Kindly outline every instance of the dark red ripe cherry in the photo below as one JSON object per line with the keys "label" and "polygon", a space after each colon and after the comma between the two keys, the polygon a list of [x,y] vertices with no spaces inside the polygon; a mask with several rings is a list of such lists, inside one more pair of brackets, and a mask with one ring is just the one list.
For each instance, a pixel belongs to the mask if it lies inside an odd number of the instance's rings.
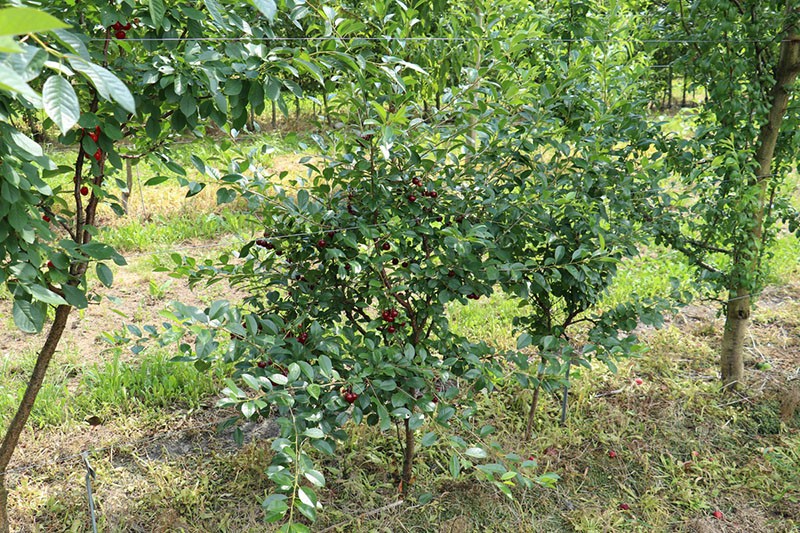
{"label": "dark red ripe cherry", "polygon": [[102,160],[103,154],[102,150],[100,149],[99,149],[95,152],[94,157],[97,162],[99,162]]}
{"label": "dark red ripe cherry", "polygon": [[117,21],[112,26],[113,29],[118,31],[123,29],[123,25],[121,22]]}
{"label": "dark red ripe cherry", "polygon": [[421,182],[420,179],[415,177],[416,178],[412,178],[412,181],[413,185],[417,186],[421,186]]}
{"label": "dark red ripe cherry", "polygon": [[409,266],[408,263],[409,262],[404,262],[400,265],[404,268],[407,268]]}
{"label": "dark red ripe cherry", "polygon": [[430,197],[433,198],[437,198],[438,196],[438,195],[437,191],[431,191],[429,194]]}
{"label": "dark red ripe cherry", "polygon": [[81,186],[80,193],[81,195],[85,196],[89,194],[89,190],[87,186],[83,186],[82,188]]}
{"label": "dark red ripe cherry", "polygon": [[124,30],[120,30],[115,33],[115,37],[118,39],[122,40],[126,38],[126,33]]}
{"label": "dark red ripe cherry", "polygon": [[345,401],[349,403],[349,404],[353,404],[357,399],[358,395],[352,392],[347,392],[344,397]]}
{"label": "dark red ripe cherry", "polygon": [[392,334],[396,332],[396,328],[394,325],[390,325],[389,327],[388,325],[387,332],[391,334]]}
{"label": "dark red ripe cherry", "polygon": [[43,215],[42,218],[42,220],[49,223],[51,220],[51,218],[47,215]]}
{"label": "dark red ripe cherry", "polygon": [[95,127],[95,133],[99,135],[102,131],[99,125]]}
{"label": "dark red ripe cherry", "polygon": [[437,395],[433,395],[431,402],[435,404],[439,402],[439,399]]}
{"label": "dark red ripe cherry", "polygon": [[415,195],[414,196],[413,194],[408,196],[408,200],[410,203],[414,203],[416,200],[417,199]]}
{"label": "dark red ripe cherry", "polygon": [[130,23],[126,23],[122,28],[122,29],[127,31],[131,29],[132,28],[132,24]]}
{"label": "dark red ripe cherry", "polygon": [[393,265],[398,265],[399,263],[399,259],[397,258],[393,258],[391,262],[392,262]]}
{"label": "dark red ripe cherry", "polygon": [[388,242],[384,242],[382,246],[382,249],[385,251],[389,251],[391,248],[391,246]]}
{"label": "dark red ripe cherry", "polygon": [[47,267],[50,269],[53,269],[54,267],[54,263],[53,265],[52,261],[48,261],[47,263]]}
{"label": "dark red ripe cherry", "polygon": [[299,343],[304,344],[307,342],[308,338],[308,333],[304,332],[301,332],[297,337],[297,339]]}
{"label": "dark red ripe cherry", "polygon": [[453,277],[456,275],[455,271],[451,270],[449,270],[447,275],[452,278]]}
{"label": "dark red ripe cherry", "polygon": [[328,230],[327,235],[329,239],[333,239],[335,235],[335,232],[333,231],[329,231]]}
{"label": "dark red ripe cherry", "polygon": [[327,246],[327,242],[323,239],[320,239],[317,243],[317,247],[320,248],[324,248]]}
{"label": "dark red ripe cherry", "polygon": [[265,239],[259,239],[257,240],[256,241],[256,245],[267,248],[269,244],[269,241]]}
{"label": "dark red ripe cherry", "polygon": [[257,364],[258,367],[263,369],[267,367],[267,363],[264,361],[259,361]]}
{"label": "dark red ripe cherry", "polygon": [[87,135],[95,142],[98,142],[99,138],[99,134],[96,132],[91,132]]}
{"label": "dark red ripe cherry", "polygon": [[347,271],[350,271],[351,269],[351,265],[348,263],[344,265],[344,269]]}
{"label": "dark red ripe cherry", "polygon": [[275,253],[277,256],[281,256],[283,253],[283,251],[281,250],[276,250]]}

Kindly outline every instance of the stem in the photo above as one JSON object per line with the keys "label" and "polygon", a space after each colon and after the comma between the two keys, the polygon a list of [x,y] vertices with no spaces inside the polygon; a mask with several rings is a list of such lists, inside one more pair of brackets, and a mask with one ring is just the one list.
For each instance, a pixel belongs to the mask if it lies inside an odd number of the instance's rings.
{"label": "stem", "polygon": [[68,305],[61,305],[56,308],[55,317],[43,346],[40,351],[26,389],[15,414],[8,427],[0,448],[0,502],[0,532],[5,533],[9,532],[9,526],[7,512],[7,490],[5,486],[5,473],[19,441],[20,435],[26,424],[35,401],[44,381],[48,367],[56,350],[65,328],[68,317],[72,307]]}
{"label": "stem", "polygon": [[413,465],[413,461],[415,453],[415,441],[414,430],[410,428],[409,420],[407,418],[404,422],[405,428],[405,446],[403,452],[403,468],[401,486],[401,493],[404,498],[407,496],[409,486],[411,485]]}
{"label": "stem", "polygon": [[542,378],[544,373],[545,363],[544,357],[542,357],[539,369],[537,375],[537,383],[534,392],[528,416],[524,438],[525,441],[529,441],[531,437],[532,433],[536,410],[538,405],[541,387]]}

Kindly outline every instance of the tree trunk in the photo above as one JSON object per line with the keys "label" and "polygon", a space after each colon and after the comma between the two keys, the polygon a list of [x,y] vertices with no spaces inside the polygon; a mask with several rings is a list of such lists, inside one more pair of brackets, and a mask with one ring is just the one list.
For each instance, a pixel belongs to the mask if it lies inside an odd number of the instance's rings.
{"label": "tree trunk", "polygon": [[775,84],[771,93],[771,104],[767,122],[760,129],[758,140],[758,149],[755,156],[759,167],[758,174],[750,185],[756,188],[758,198],[750,215],[753,221],[751,233],[753,239],[748,239],[749,253],[739,253],[735,255],[732,267],[734,273],[748,273],[750,276],[734,275],[742,281],[734,283],[729,292],[730,299],[726,307],[726,317],[720,357],[722,380],[724,387],[732,389],[738,388],[743,377],[743,348],[749,322],[752,298],[751,287],[746,284],[744,278],[756,275],[760,266],[760,259],[763,253],[763,225],[765,213],[768,208],[767,191],[771,176],[774,153],[783,120],[789,101],[789,88],[800,72],[800,37],[793,26],[787,33],[787,37],[781,43],[780,58],[775,70]]}
{"label": "tree trunk", "polygon": [[37,396],[41,388],[49,365],[60,341],[69,315],[72,307],[68,305],[61,305],[56,308],[55,317],[43,346],[38,356],[26,389],[15,415],[6,431],[0,450],[0,504],[0,532],[8,533],[9,527],[7,509],[7,490],[5,484],[5,474],[19,440],[22,431],[26,424]]}

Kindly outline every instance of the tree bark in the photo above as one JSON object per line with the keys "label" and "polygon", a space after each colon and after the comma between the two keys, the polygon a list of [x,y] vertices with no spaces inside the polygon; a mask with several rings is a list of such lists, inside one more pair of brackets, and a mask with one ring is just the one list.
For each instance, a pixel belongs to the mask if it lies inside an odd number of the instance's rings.
{"label": "tree bark", "polygon": [[26,424],[35,401],[44,381],[48,367],[56,350],[62,336],[72,307],[68,305],[61,305],[56,308],[55,318],[51,326],[44,344],[38,356],[32,373],[22,399],[0,446],[0,532],[9,533],[9,526],[7,508],[7,489],[5,485],[6,477],[5,473],[18,443],[22,431]]}
{"label": "tree bark", "polygon": [[[780,58],[775,70],[775,84],[771,93],[771,103],[768,119],[760,129],[757,144],[758,148],[755,157],[759,169],[756,177],[750,185],[757,188],[758,199],[751,214],[753,222],[748,247],[750,253],[739,253],[734,256],[733,272],[747,272],[751,277],[757,274],[763,252],[763,226],[765,213],[769,206],[767,197],[768,185],[771,180],[774,154],[783,119],[788,107],[790,96],[790,86],[795,80],[800,72],[800,37],[797,33],[797,29],[793,27],[787,32],[787,36],[781,43]],[[750,288],[741,275],[735,275],[739,280],[731,286],[729,294],[730,301],[726,304],[726,318],[722,341],[720,362],[723,386],[730,389],[735,389],[739,387],[743,377],[743,353],[744,341],[749,324],[752,297]]]}

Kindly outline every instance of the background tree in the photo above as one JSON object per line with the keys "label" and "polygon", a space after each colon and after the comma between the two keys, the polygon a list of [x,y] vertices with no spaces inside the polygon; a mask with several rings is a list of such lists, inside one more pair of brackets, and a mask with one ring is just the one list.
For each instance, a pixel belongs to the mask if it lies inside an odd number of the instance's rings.
{"label": "background tree", "polygon": [[800,66],[800,43],[797,32],[797,11],[791,2],[726,1],[688,4],[678,1],[669,3],[672,14],[680,23],[678,32],[663,35],[664,39],[688,42],[686,62],[692,62],[695,75],[694,82],[707,91],[707,98],[695,118],[695,134],[689,139],[676,139],[668,162],[680,185],[678,194],[663,194],[660,201],[648,210],[658,241],[667,242],[685,254],[698,269],[699,279],[717,293],[724,291],[723,305],[725,320],[720,356],[722,381],[725,387],[736,388],[744,378],[744,344],[752,306],[763,286],[771,243],[787,221],[791,231],[797,230],[797,214],[791,207],[785,179],[794,164],[799,141],[797,108],[789,105]]}

